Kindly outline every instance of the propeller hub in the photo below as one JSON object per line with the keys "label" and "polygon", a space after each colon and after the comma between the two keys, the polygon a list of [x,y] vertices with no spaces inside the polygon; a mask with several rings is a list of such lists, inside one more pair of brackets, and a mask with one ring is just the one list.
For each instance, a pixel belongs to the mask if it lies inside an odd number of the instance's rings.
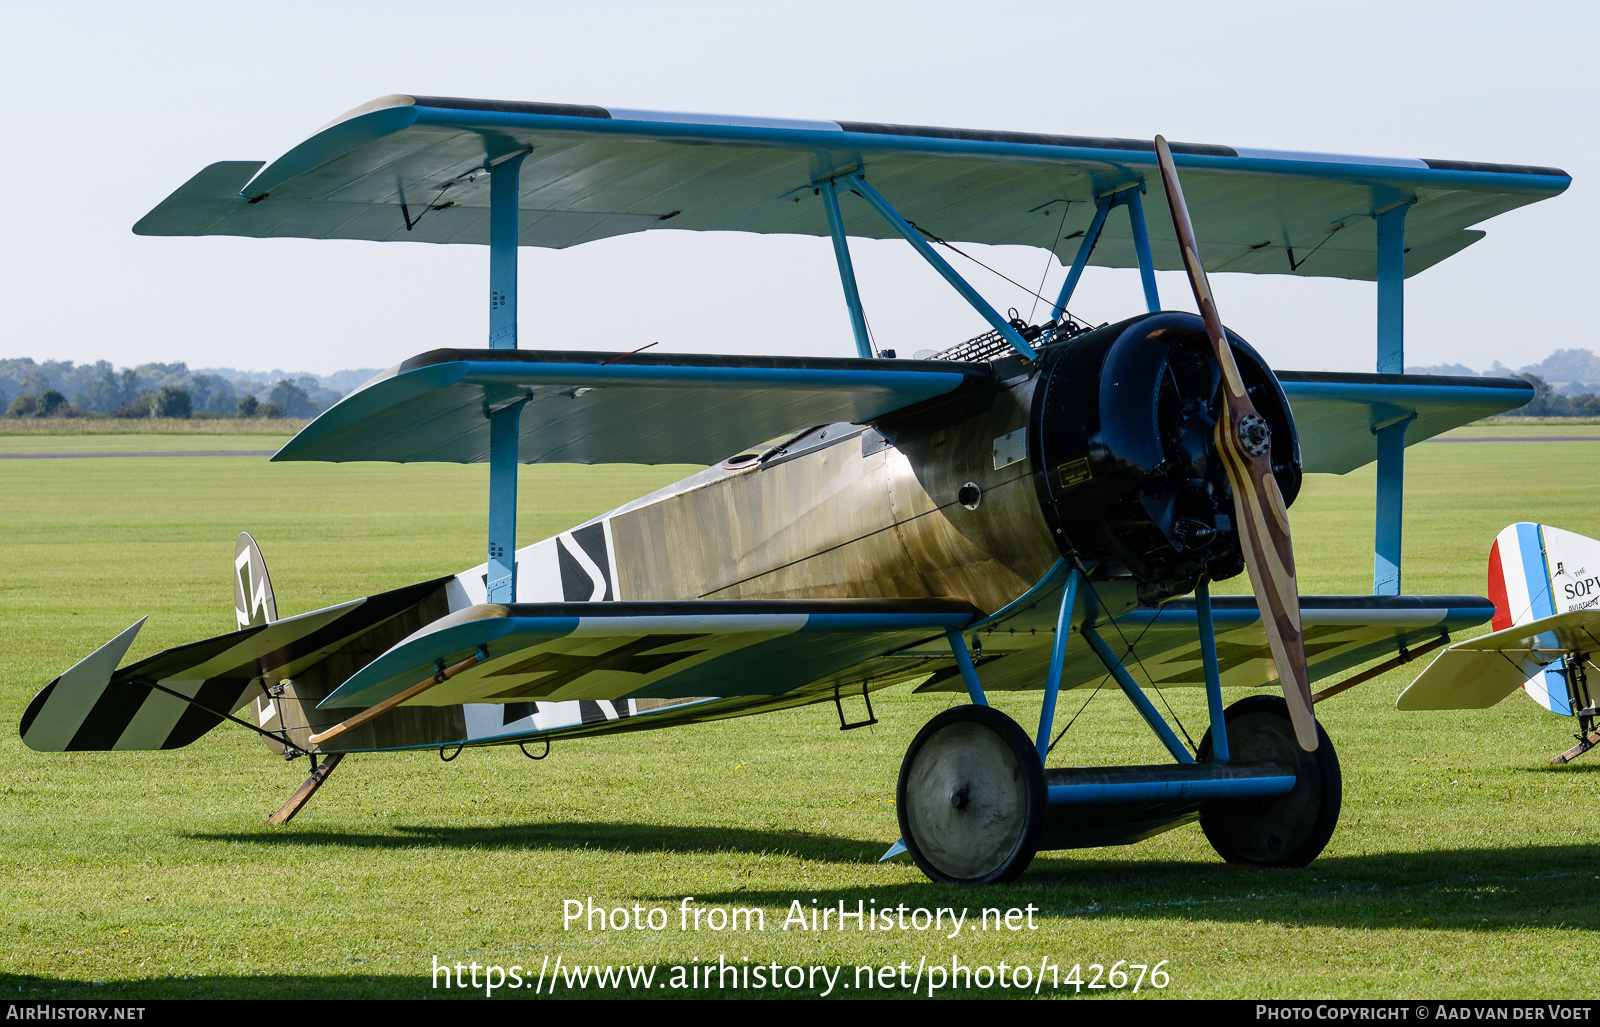
{"label": "propeller hub", "polygon": [[1269,422],[1258,414],[1248,414],[1241,418],[1238,428],[1238,438],[1246,453],[1252,458],[1265,455],[1270,451],[1272,434]]}

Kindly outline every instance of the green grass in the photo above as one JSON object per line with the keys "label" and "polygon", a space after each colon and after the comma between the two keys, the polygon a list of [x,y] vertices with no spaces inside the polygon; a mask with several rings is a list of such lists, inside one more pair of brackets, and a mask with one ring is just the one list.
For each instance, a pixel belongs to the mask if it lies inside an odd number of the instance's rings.
{"label": "green grass", "polygon": [[1558,436],[1571,437],[1600,438],[1600,422],[1592,418],[1488,418],[1444,433],[1441,437],[1450,439],[1471,438],[1501,438],[1525,436],[1541,437]]}
{"label": "green grass", "polygon": [[182,418],[49,417],[44,418],[0,416],[0,436],[117,435],[291,435],[310,422],[306,419],[254,417]]}
{"label": "green grass", "polygon": [[[893,786],[903,748],[923,722],[956,698],[883,693],[876,728],[840,733],[830,706],[677,730],[558,743],[548,761],[530,763],[516,749],[472,751],[443,766],[435,753],[351,756],[293,824],[273,830],[262,821],[304,777],[241,730],[220,730],[175,753],[33,754],[10,728],[0,735],[0,930],[7,938],[0,991],[22,997],[429,997],[431,960],[538,968],[543,960],[671,968],[727,960],[800,965],[1015,964],[1167,963],[1169,997],[1587,997],[1593,990],[1583,954],[1600,940],[1592,802],[1600,761],[1552,770],[1544,760],[1567,745],[1569,725],[1516,696],[1488,712],[1402,715],[1392,709],[1405,669],[1336,697],[1318,708],[1345,769],[1342,822],[1324,856],[1300,872],[1226,866],[1192,826],[1128,847],[1041,854],[1015,885],[965,889],[930,884],[908,861],[874,862],[896,835]],[[129,659],[231,628],[228,569],[239,529],[260,540],[286,615],[466,567],[481,560],[486,470],[436,465],[275,465],[257,457],[1,460],[0,709],[12,726],[37,688],[143,614],[152,614]],[[1508,522],[1529,518],[1600,536],[1587,479],[1600,450],[1583,443],[1418,446],[1408,452],[1406,590],[1481,593],[1488,541]],[[1292,511],[1302,590],[1361,593],[1371,588],[1371,469],[1342,477],[1312,476]],[[775,929],[794,903],[1037,908],[1035,931],[821,933]],[[522,539],[535,540],[682,475],[686,468],[525,468]],[[1102,692],[1051,761],[1088,764],[1161,759],[1124,701]],[[666,931],[563,930],[563,901],[591,897],[600,905],[672,909]],[[766,932],[679,931],[675,910],[686,894],[702,905],[762,908]],[[1168,695],[1192,735],[1204,728],[1202,696],[1191,690]],[[156,449],[144,438],[86,440],[80,451]],[[1038,704],[1007,698],[1000,705],[1028,725]],[[279,440],[244,439],[243,449],[273,448]]]}
{"label": "green grass", "polygon": [[182,433],[106,435],[86,434],[48,435],[0,433],[0,454],[47,454],[241,451],[246,452],[275,451],[292,437],[287,434],[266,435],[254,434],[196,436]]}

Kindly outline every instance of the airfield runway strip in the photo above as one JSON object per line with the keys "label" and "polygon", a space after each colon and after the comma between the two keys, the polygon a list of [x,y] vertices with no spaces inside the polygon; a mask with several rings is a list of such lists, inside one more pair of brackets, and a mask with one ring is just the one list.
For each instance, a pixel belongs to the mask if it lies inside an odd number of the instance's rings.
{"label": "airfield runway strip", "polygon": [[1588,436],[1500,436],[1469,438],[1435,438],[1424,440],[1424,443],[1478,443],[1501,442],[1585,442],[1600,441],[1600,435]]}
{"label": "airfield runway strip", "polygon": [[216,451],[138,451],[116,452],[44,453],[8,453],[0,454],[0,459],[56,459],[122,457],[213,457],[236,456],[272,456],[277,450],[218,450]]}

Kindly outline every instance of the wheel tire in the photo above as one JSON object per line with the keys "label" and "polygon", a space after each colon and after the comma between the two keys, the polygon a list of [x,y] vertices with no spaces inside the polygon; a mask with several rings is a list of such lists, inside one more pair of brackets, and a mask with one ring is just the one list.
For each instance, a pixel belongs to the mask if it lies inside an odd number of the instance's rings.
{"label": "wheel tire", "polygon": [[[1336,752],[1319,722],[1317,751],[1309,753],[1299,747],[1285,701],[1279,696],[1259,695],[1240,700],[1224,712],[1231,761],[1277,761],[1294,767],[1298,782],[1287,794],[1265,798],[1216,802],[1202,810],[1199,824],[1217,853],[1230,863],[1264,866],[1299,867],[1309,864],[1325,848],[1337,824],[1342,796],[1342,780]],[[1203,763],[1212,759],[1212,737],[1208,730],[1200,745],[1199,758]]]}
{"label": "wheel tire", "polygon": [[989,707],[970,705],[945,710],[924,726],[907,749],[897,782],[897,813],[903,841],[916,863],[930,879],[944,883],[987,884],[1013,880],[1027,868],[1038,847],[1047,821],[1047,792],[1042,762],[1029,736],[1011,718]]}

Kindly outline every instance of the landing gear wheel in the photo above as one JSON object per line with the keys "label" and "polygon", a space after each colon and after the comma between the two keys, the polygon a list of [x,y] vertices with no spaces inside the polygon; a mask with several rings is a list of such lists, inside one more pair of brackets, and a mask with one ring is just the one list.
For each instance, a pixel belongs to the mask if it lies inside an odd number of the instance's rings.
{"label": "landing gear wheel", "polygon": [[[1202,810],[1199,824],[1213,847],[1227,862],[1263,866],[1302,867],[1314,860],[1329,841],[1337,823],[1343,790],[1338,760],[1329,738],[1318,723],[1318,750],[1309,754],[1299,747],[1285,701],[1279,696],[1256,695],[1242,700],[1224,711],[1231,761],[1275,761],[1294,767],[1298,782],[1290,793],[1266,798],[1216,802]],[[1203,763],[1212,759],[1212,739],[1208,731],[1200,745],[1199,758]]]}
{"label": "landing gear wheel", "polygon": [[912,741],[903,760],[897,786],[897,811],[902,838],[916,863],[931,880],[948,883],[981,884],[1012,881],[1030,864],[1043,835],[1048,811],[1047,792],[1042,762],[1032,741],[1012,719],[990,707],[971,705],[948,709],[931,720]]}

